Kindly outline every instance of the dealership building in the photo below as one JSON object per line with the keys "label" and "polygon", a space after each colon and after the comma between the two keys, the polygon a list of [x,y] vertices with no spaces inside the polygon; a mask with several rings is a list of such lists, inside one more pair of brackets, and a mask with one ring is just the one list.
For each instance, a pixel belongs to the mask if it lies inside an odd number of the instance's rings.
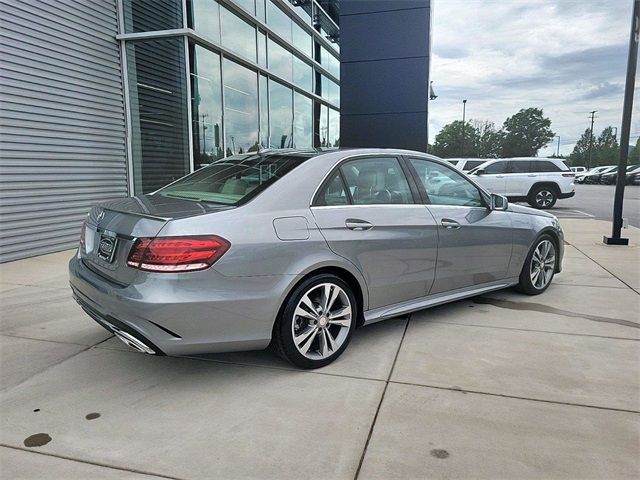
{"label": "dealership building", "polygon": [[[218,158],[265,148],[297,148],[351,146],[426,146],[426,97],[428,74],[429,0],[368,1],[333,0],[0,0],[0,132],[0,263],[76,246],[80,224],[92,204],[119,197],[148,193]],[[350,133],[347,141],[341,141],[341,43],[343,59],[342,73],[349,72],[349,105],[342,124]],[[339,28],[340,23],[350,23],[348,53]],[[415,145],[404,140],[393,143],[393,129],[397,134],[419,139]]]}

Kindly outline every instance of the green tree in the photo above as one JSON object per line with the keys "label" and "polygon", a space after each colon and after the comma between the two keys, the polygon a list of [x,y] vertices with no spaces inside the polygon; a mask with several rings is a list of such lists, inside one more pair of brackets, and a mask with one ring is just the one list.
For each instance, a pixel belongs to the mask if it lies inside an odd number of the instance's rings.
{"label": "green tree", "polygon": [[539,150],[550,143],[556,134],[550,129],[551,123],[550,119],[544,117],[542,109],[536,108],[522,109],[517,113],[506,119],[503,125],[504,138],[502,142],[502,157],[535,156]]}
{"label": "green tree", "polygon": [[[434,155],[444,158],[452,158],[473,157],[478,141],[478,136],[476,130],[470,122],[463,122],[458,120],[445,125],[436,136],[433,146],[433,151]],[[464,136],[464,147],[463,144],[463,134]]]}
{"label": "green tree", "polygon": [[616,164],[618,161],[620,152],[619,149],[620,148],[616,138],[613,134],[613,129],[610,125],[603,130],[595,143],[592,159],[592,166],[599,165],[609,165]]}
{"label": "green tree", "polygon": [[590,134],[590,129],[586,129],[574,147],[573,151],[569,156],[569,164],[572,166],[585,166],[587,163],[588,153]]}
{"label": "green tree", "polygon": [[500,155],[502,147],[503,135],[501,131],[496,130],[494,122],[488,121],[484,121],[474,120],[472,123],[476,133],[477,140],[474,151],[477,158],[498,158]]}
{"label": "green tree", "polygon": [[578,141],[569,157],[569,163],[573,166],[585,166],[590,165],[590,167],[616,164],[619,157],[619,146],[617,140],[614,136],[612,126],[607,126],[596,139],[594,134],[591,158],[591,162],[589,164],[589,151],[590,129],[586,129]]}

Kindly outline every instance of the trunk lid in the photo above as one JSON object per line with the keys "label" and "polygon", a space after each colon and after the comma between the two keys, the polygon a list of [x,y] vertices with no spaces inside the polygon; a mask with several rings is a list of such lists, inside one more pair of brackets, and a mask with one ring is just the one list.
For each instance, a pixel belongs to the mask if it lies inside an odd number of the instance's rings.
{"label": "trunk lid", "polygon": [[140,271],[127,265],[128,256],[136,239],[144,237],[156,237],[168,222],[175,219],[201,215],[230,208],[193,201],[166,197],[155,195],[136,196],[101,204],[92,208],[86,223],[85,236],[85,251],[81,252],[82,260],[90,269],[109,280],[122,285],[130,285]]}

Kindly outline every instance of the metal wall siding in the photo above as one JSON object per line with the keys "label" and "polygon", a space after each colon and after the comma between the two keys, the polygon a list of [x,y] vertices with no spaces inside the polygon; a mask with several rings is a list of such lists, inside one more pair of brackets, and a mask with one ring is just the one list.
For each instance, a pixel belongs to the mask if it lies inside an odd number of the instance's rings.
{"label": "metal wall siding", "polygon": [[115,40],[117,29],[116,0],[0,0],[0,132],[0,262],[72,248],[77,245],[80,224],[93,203],[127,196],[126,128],[119,43]]}

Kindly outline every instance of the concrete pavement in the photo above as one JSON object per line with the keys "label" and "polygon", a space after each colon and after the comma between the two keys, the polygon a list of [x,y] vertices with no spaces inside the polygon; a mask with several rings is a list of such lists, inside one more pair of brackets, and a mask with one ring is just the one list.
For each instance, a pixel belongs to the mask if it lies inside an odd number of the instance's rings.
{"label": "concrete pavement", "polygon": [[72,253],[66,252],[0,265],[0,475],[4,478],[256,478],[317,478],[321,479],[386,478],[544,478],[548,479],[633,478],[640,477],[640,278],[640,229],[629,229],[632,247],[606,247],[599,243],[609,224],[595,220],[562,219],[568,243],[564,270],[545,294],[531,298],[507,289],[359,329],[346,353],[332,365],[312,372],[297,371],[265,351],[184,358],[154,357],[132,352],[96,325],[74,304],[67,286],[66,260]]}

